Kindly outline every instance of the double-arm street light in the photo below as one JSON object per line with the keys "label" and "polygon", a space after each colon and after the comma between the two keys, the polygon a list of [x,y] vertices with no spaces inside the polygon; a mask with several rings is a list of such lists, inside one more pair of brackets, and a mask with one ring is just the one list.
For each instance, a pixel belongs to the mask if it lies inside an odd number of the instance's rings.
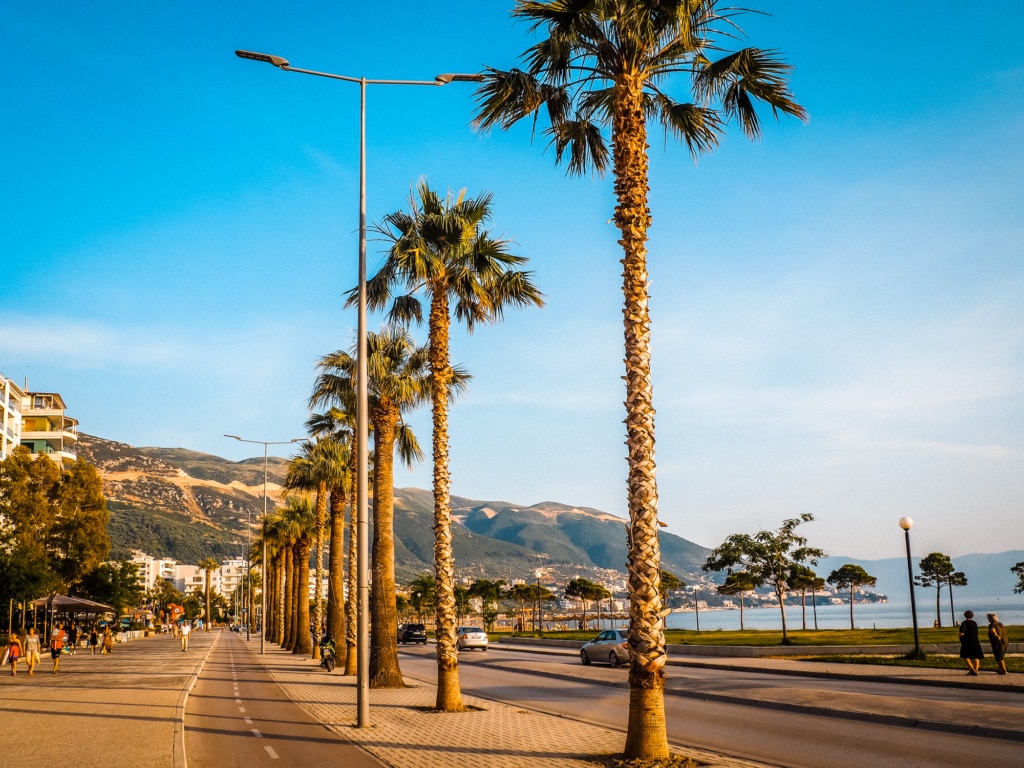
{"label": "double-arm street light", "polygon": [[358,84],[360,88],[360,165],[359,188],[357,362],[357,426],[356,455],[357,513],[356,517],[357,549],[357,727],[369,728],[369,627],[368,606],[369,602],[368,515],[368,389],[366,311],[366,89],[370,85],[442,86],[452,82],[478,82],[483,80],[483,75],[450,73],[439,74],[432,81],[412,80],[368,79],[364,77],[354,77],[293,67],[284,57],[243,50],[235,50],[238,57],[271,64],[279,69]]}
{"label": "double-arm street light", "polygon": [[[266,522],[268,511],[268,497],[267,493],[268,477],[268,451],[269,445],[281,445],[299,442],[302,438],[296,438],[285,441],[263,441],[246,439],[236,435],[225,434],[224,436],[246,443],[262,444],[264,448],[264,467],[263,500],[264,501],[261,576],[261,613],[260,654],[265,653],[265,646],[267,605],[266,600],[267,593],[266,580]],[[247,586],[247,603],[250,614],[252,610],[251,568],[251,509],[249,509],[247,531],[246,576]],[[246,622],[246,639],[250,640],[250,629],[253,618],[249,615]]]}

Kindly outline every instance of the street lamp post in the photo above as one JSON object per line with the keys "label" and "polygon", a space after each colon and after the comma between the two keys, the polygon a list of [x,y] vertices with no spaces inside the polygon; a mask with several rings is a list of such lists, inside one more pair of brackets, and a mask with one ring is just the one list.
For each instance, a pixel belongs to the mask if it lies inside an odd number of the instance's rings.
{"label": "street lamp post", "polygon": [[[296,438],[286,441],[263,441],[246,439],[236,435],[225,434],[224,436],[246,443],[262,444],[264,448],[264,471],[263,494],[264,505],[263,516],[263,523],[265,528],[268,509],[268,497],[267,493],[268,477],[268,447],[272,444],[277,445],[288,444],[298,442],[302,438]],[[266,537],[265,530],[262,539],[261,572],[261,612],[260,653],[265,653],[266,619]],[[252,608],[251,571],[251,508],[248,512],[246,565],[247,601],[249,612],[246,623],[246,640],[250,640],[250,632]]]}
{"label": "street lamp post", "polygon": [[913,626],[914,642],[914,647],[913,658],[919,658],[922,656],[919,639],[918,620],[916,610],[915,585],[914,584],[910,542],[910,530],[913,524],[913,520],[909,517],[905,516],[899,520],[899,524],[905,533],[906,552],[909,582]]}
{"label": "street lamp post", "polygon": [[360,84],[360,151],[358,257],[357,340],[357,404],[356,475],[357,591],[357,728],[369,728],[369,620],[367,607],[369,603],[368,466],[368,374],[367,370],[366,291],[366,87],[373,85],[442,86],[452,82],[480,82],[484,75],[448,73],[437,75],[433,81],[372,79],[354,77],[293,67],[286,58],[273,55],[243,50],[235,50],[237,57],[268,63],[282,70]]}
{"label": "street lamp post", "polygon": [[694,584],[693,588],[696,632],[700,633],[699,616],[699,609],[698,586]]}

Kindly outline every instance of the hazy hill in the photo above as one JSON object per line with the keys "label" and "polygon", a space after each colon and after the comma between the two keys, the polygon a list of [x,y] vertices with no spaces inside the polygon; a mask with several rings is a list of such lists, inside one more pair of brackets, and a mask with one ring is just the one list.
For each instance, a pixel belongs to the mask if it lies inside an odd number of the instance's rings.
{"label": "hazy hill", "polygon": [[[257,527],[263,511],[263,457],[237,462],[185,449],[142,448],[81,434],[77,452],[100,469],[111,514],[110,530],[114,557],[127,557],[135,549],[193,564],[211,555],[219,558],[243,556],[247,522]],[[539,567],[561,584],[578,575],[613,582],[624,578],[626,554],[626,520],[602,511],[550,502],[527,506],[501,501],[479,501],[456,496],[452,498],[454,548],[459,575],[474,578],[531,579]],[[433,496],[427,489],[395,488],[395,560],[399,582],[433,570]],[[994,554],[979,554],[953,558],[954,567],[966,573],[969,586],[953,590],[956,607],[986,610],[999,607],[999,599],[1019,605],[1024,598],[1010,593],[1015,580],[1009,566],[1024,560],[1024,550]],[[875,590],[899,601],[908,599],[906,559],[860,560],[834,556],[823,559],[814,570],[823,578],[845,563],[858,563],[879,580]],[[663,567],[693,584],[710,549],[664,531],[661,535]],[[272,508],[278,500],[288,461],[272,457],[268,463],[268,489]],[[934,590],[917,589],[921,616],[934,604]],[[989,599],[985,606],[971,605],[972,599]],[[944,594],[943,605],[948,617],[948,596]],[[710,575],[721,582],[722,574]]]}
{"label": "hazy hill", "polygon": [[[81,433],[77,452],[100,469],[111,514],[110,530],[114,557],[127,557],[133,549],[192,563],[211,555],[220,558],[242,555],[248,522],[256,527],[263,512],[263,458],[232,462],[216,456],[183,449],[139,448]],[[454,551],[460,575],[475,578],[531,579],[539,567],[562,583],[577,575],[614,581],[624,577],[626,554],[626,521],[602,511],[548,502],[528,507],[508,503],[452,497]],[[396,571],[401,581],[433,569],[433,496],[427,489],[395,489],[395,519]],[[709,550],[679,537],[662,532],[663,567],[686,579],[694,579]],[[280,487],[288,462],[274,457],[268,463],[268,488],[271,506],[280,501]]]}

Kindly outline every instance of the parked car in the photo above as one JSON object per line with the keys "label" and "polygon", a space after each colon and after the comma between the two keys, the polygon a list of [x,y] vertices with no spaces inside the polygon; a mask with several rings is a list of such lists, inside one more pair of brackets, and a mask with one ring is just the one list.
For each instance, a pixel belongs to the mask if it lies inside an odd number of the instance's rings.
{"label": "parked car", "polygon": [[398,626],[398,644],[413,643],[427,644],[427,638],[425,625],[421,623],[405,623]]}
{"label": "parked car", "polygon": [[624,630],[611,629],[603,631],[592,640],[584,644],[580,649],[581,664],[588,665],[593,661],[606,661],[614,668],[629,662],[629,654],[627,634]]}
{"label": "parked car", "polygon": [[463,626],[457,628],[456,639],[457,637],[457,649],[460,651],[467,649],[476,648],[486,652],[488,649],[488,635],[483,629],[471,626]]}

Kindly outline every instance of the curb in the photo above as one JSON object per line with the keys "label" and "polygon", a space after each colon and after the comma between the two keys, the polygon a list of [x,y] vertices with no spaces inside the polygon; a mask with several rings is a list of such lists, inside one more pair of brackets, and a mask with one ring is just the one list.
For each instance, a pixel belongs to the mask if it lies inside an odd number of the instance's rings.
{"label": "curb", "polygon": [[187,754],[185,748],[185,709],[190,692],[195,687],[208,659],[220,638],[220,630],[207,650],[200,660],[178,698],[172,740],[172,768],[187,768]]}
{"label": "curb", "polygon": [[[933,721],[913,717],[836,709],[828,707],[770,701],[722,694],[665,689],[664,695],[691,699],[733,704],[863,722],[989,738],[993,738],[1024,743],[1024,730],[1013,730],[995,727]],[[863,676],[807,672],[796,670],[766,670],[754,667],[738,667],[734,665],[717,665],[700,663],[689,666],[734,671],[738,669],[768,674],[786,674],[794,676],[825,678],[829,677],[856,680],[866,680]],[[901,679],[884,678],[885,682],[901,683],[906,682],[938,686],[971,688],[970,684],[929,680],[905,681]],[[592,683],[614,688],[628,687],[628,683],[594,679]],[[572,681],[578,678],[567,674],[547,673],[548,677]],[[1020,692],[1020,687],[998,685],[998,689]],[[513,671],[515,667],[502,667]]]}

